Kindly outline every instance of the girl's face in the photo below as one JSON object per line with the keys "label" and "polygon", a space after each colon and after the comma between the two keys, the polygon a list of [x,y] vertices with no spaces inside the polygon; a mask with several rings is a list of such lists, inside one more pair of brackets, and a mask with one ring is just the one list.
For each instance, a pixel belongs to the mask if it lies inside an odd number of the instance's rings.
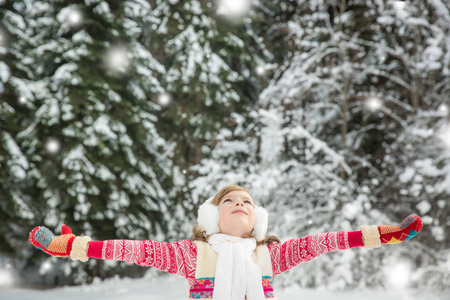
{"label": "girl's face", "polygon": [[254,227],[255,222],[254,203],[249,194],[249,193],[242,191],[232,191],[224,196],[221,200],[218,206],[219,208],[219,228],[221,233],[244,238],[251,236],[251,233]]}

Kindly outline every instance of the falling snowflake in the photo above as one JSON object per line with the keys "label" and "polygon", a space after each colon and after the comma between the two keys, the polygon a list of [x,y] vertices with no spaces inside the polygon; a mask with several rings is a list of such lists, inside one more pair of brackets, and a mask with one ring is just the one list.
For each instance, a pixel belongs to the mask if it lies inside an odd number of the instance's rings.
{"label": "falling snowflake", "polygon": [[52,154],[55,154],[59,152],[61,148],[61,145],[59,141],[55,139],[51,138],[49,138],[46,143],[45,147],[48,152]]}
{"label": "falling snowflake", "polygon": [[165,107],[169,105],[171,101],[171,97],[170,94],[166,93],[164,93],[159,95],[157,100],[159,105],[163,107]]}
{"label": "falling snowflake", "polygon": [[261,76],[265,75],[266,71],[266,68],[265,67],[260,65],[261,66],[257,66],[255,69],[255,70],[257,74],[257,75]]}
{"label": "falling snowflake", "polygon": [[109,68],[115,71],[122,72],[126,72],[130,64],[129,54],[126,48],[122,46],[114,46],[116,47],[111,47],[108,51],[106,56],[107,58],[107,63]]}
{"label": "falling snowflake", "polygon": [[366,100],[366,107],[371,111],[375,111],[379,110],[383,106],[383,102],[382,101],[379,97],[375,96],[372,96]]}
{"label": "falling snowflake", "polygon": [[250,5],[251,5],[249,0],[220,0],[217,12],[220,15],[224,15],[232,18],[235,17],[242,17],[246,15],[250,9]]}
{"label": "falling snowflake", "polygon": [[74,10],[71,10],[67,17],[67,19],[70,25],[77,25],[81,23],[82,21],[82,16],[81,12],[76,9],[72,9]]}

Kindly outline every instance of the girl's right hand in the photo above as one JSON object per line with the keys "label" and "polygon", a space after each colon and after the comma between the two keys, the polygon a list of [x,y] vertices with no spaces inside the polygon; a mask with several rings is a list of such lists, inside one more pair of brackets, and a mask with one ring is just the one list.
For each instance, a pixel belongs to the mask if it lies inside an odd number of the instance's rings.
{"label": "girl's right hand", "polygon": [[63,223],[61,230],[61,235],[57,236],[51,231],[47,228],[43,226],[36,227],[30,232],[29,239],[32,244],[39,249],[50,255],[60,257],[66,257],[70,256],[71,251],[74,240],[76,237],[72,232],[70,228]]}

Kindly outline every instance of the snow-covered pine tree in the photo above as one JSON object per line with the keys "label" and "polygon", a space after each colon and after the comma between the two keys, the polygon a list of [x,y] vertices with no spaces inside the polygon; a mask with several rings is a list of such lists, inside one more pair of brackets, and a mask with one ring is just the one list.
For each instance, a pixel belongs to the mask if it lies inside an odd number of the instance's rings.
{"label": "snow-covered pine tree", "polygon": [[258,42],[249,29],[250,17],[245,17],[239,22],[230,22],[223,16],[218,15],[215,1],[202,1],[196,0],[176,1],[157,1],[154,14],[163,21],[157,27],[158,38],[155,42],[164,47],[164,61],[167,71],[164,81],[166,92],[170,94],[172,102],[164,111],[164,121],[162,125],[167,139],[177,143],[175,159],[178,165],[186,169],[191,165],[199,162],[213,137],[221,127],[227,126],[227,121],[231,113],[245,111],[245,107],[256,101],[257,91],[255,67],[262,59],[261,49],[257,47]]}
{"label": "snow-covered pine tree", "polygon": [[[28,39],[30,47],[15,49],[24,56],[19,62],[28,73],[11,74],[11,78],[17,77],[30,84],[16,85],[7,99],[7,104],[16,106],[17,98],[23,96],[29,97],[25,113],[13,117],[23,121],[20,130],[15,129],[6,142],[13,141],[23,154],[29,165],[25,176],[33,185],[33,194],[26,195],[32,202],[33,220],[35,224],[55,228],[63,222],[71,226],[75,233],[89,235],[96,239],[109,239],[118,237],[134,239],[162,239],[167,228],[169,200],[167,189],[172,186],[171,146],[157,133],[155,125],[160,108],[149,101],[152,95],[163,91],[158,79],[164,72],[165,68],[153,58],[140,34],[144,30],[137,23],[146,12],[150,15],[151,7],[139,1],[126,1],[122,2],[88,1],[81,3],[70,1],[31,1],[22,4],[22,13],[27,22],[25,30],[30,34],[19,38]],[[92,276],[107,276],[111,273],[120,272],[121,267],[111,272],[106,268],[99,268],[100,260],[86,264],[85,270]],[[75,264],[78,269],[77,275],[84,273],[80,264]],[[142,269],[136,268],[130,274],[143,273]],[[76,281],[86,281],[86,276],[77,276]],[[20,185],[8,187],[14,191]]]}
{"label": "snow-covered pine tree", "polygon": [[[26,151],[16,139],[17,135],[26,128],[27,124],[31,118],[30,109],[36,108],[27,100],[33,97],[30,89],[31,83],[29,79],[31,71],[26,65],[23,50],[31,47],[28,38],[29,31],[26,20],[23,15],[23,4],[7,1],[0,6],[0,127],[0,237],[0,255],[7,255],[12,257],[23,258],[24,252],[20,249],[26,242],[23,238],[27,233],[27,229],[34,225],[34,218],[40,213],[34,208],[33,201],[35,194],[32,181],[29,176],[30,164]],[[20,89],[21,93],[17,93]]]}

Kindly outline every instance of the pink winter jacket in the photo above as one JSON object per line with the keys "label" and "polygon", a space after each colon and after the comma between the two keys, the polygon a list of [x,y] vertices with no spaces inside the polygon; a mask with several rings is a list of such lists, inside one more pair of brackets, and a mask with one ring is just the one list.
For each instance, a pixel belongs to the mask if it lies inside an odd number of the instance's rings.
{"label": "pink winter jacket", "polygon": [[[190,285],[188,299],[206,298],[212,298],[214,286],[215,268],[218,256],[206,242],[185,240],[170,243],[147,240],[143,241],[129,240],[109,240],[107,241],[90,241],[87,257],[100,259],[124,261],[142,266],[150,266],[169,273],[181,275],[187,279]],[[308,261],[320,255],[330,252],[363,246],[361,231],[351,232],[340,231],[306,236],[299,239],[293,239],[285,242],[258,246],[255,250],[252,258],[261,269],[263,290],[265,298],[276,299],[273,292],[272,283],[272,278],[294,267],[300,263]]]}

